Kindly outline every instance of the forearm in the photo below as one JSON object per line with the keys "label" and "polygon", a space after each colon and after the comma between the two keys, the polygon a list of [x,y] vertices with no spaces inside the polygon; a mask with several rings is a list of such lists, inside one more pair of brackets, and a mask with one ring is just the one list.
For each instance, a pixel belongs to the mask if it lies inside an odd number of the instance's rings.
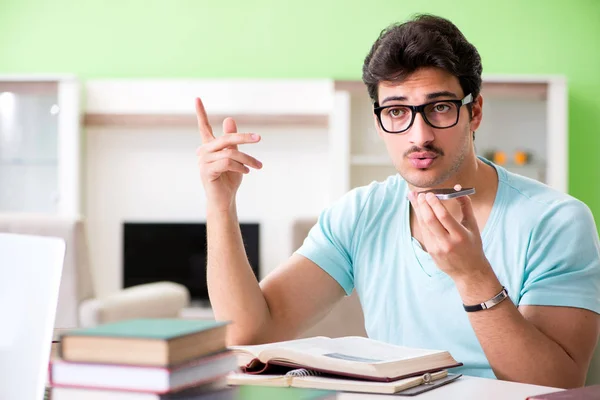
{"label": "forearm", "polygon": [[[469,320],[489,362],[494,372],[499,379],[556,387],[569,387],[580,386],[584,383],[581,369],[563,348],[525,319],[513,303],[507,299],[491,309],[468,313]],[[500,292],[502,286],[490,267],[489,271],[464,279],[454,280],[464,304],[477,304],[487,300]]]}
{"label": "forearm", "polygon": [[257,280],[249,264],[244,247],[236,211],[234,205],[231,210],[227,212],[208,209],[207,216],[207,222],[208,266],[207,271],[208,289],[212,307],[217,319],[233,322],[228,328],[227,341],[229,345],[240,344],[249,344],[259,342],[262,330],[269,325],[270,317],[269,309]]}

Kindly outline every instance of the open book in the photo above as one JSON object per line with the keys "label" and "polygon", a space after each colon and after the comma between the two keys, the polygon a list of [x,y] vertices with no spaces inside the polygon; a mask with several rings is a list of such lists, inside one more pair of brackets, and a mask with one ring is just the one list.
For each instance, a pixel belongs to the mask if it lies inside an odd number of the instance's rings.
{"label": "open book", "polygon": [[270,366],[281,366],[293,368],[303,368],[328,374],[373,381],[389,382],[453,367],[462,366],[447,351],[431,350],[397,346],[362,337],[346,337],[340,338],[315,337],[311,338],[249,346],[233,346],[229,347],[238,357],[238,362],[243,372],[251,374],[268,373]]}
{"label": "open book", "polygon": [[450,382],[460,377],[460,375],[450,376],[446,370],[436,372],[419,376],[388,382],[381,382],[339,378],[323,376],[314,376],[313,372],[302,369],[298,369],[284,375],[252,375],[241,373],[234,373],[227,376],[227,385],[253,385],[287,387],[318,389],[336,391],[387,394],[393,394],[422,385],[429,386],[419,391],[426,391]]}

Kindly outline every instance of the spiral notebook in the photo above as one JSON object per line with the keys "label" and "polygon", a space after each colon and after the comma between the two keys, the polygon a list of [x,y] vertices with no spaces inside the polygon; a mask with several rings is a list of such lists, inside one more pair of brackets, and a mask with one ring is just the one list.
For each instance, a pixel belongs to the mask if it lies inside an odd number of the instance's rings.
{"label": "spiral notebook", "polygon": [[383,382],[334,377],[317,371],[302,368],[291,370],[284,374],[275,375],[271,374],[255,375],[240,373],[230,374],[227,378],[228,385],[251,385],[304,388],[351,392],[385,394],[392,394],[412,396],[433,389],[457,380],[462,375],[450,374],[445,370],[390,382]]}

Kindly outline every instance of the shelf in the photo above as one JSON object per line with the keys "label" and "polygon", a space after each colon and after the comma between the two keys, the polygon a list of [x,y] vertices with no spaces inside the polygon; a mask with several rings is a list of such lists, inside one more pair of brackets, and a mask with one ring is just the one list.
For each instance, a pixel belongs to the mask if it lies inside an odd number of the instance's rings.
{"label": "shelf", "polygon": [[0,76],[0,92],[13,92],[18,95],[37,95],[35,96],[54,95],[57,91],[59,82],[55,80],[38,80],[28,79],[24,81],[15,80],[11,81],[6,78],[8,77]]}
{"label": "shelf", "polygon": [[527,176],[529,173],[534,172],[538,174],[542,174],[546,172],[546,165],[539,163],[534,163],[522,165],[518,165],[513,163],[508,163],[510,164],[498,165],[509,171],[519,174]]}
{"label": "shelf", "polygon": [[[392,161],[390,159],[387,155],[352,155],[350,161],[352,166],[388,166],[393,167]],[[538,162],[536,163],[532,163],[521,165],[516,164],[512,163],[507,163],[503,165],[497,164],[503,167],[510,170],[520,169],[525,170],[543,170],[547,169],[545,163]]]}
{"label": "shelf", "polygon": [[233,117],[239,125],[327,127],[331,111],[333,94],[331,80],[325,79],[130,79],[87,80],[86,87],[86,103],[84,124],[88,126],[151,127],[155,126],[197,128],[197,123],[194,108],[194,99],[200,95],[211,123],[218,127],[226,117]]}
{"label": "shelf", "polygon": [[[84,126],[100,126],[139,127],[159,127],[163,126],[174,127],[184,127],[197,128],[197,117],[193,114],[105,114],[87,113],[84,117]],[[328,116],[321,114],[280,114],[266,115],[268,114],[238,115],[233,113],[230,115],[209,115],[209,121],[214,128],[220,126],[225,118],[230,117],[234,118],[238,126],[243,125],[290,126],[319,127],[328,127]]]}
{"label": "shelf", "polygon": [[[513,98],[543,100],[547,98],[548,83],[533,76],[530,77],[526,76],[521,77],[518,81],[511,80],[512,77],[507,77],[490,75],[482,77],[481,93],[486,96],[501,98]],[[367,89],[364,83],[358,80],[339,80],[334,83],[335,90],[367,95]]]}
{"label": "shelf", "polygon": [[25,167],[34,166],[58,166],[58,160],[54,159],[46,160],[30,160],[14,159],[4,160],[0,159],[0,166],[27,166]]}
{"label": "shelf", "polygon": [[393,167],[392,161],[390,159],[388,155],[352,155],[351,158],[351,165],[356,166],[376,166]]}
{"label": "shelf", "polygon": [[520,165],[513,163],[508,163],[504,164],[495,164],[508,169],[518,168],[529,169],[545,169],[546,165],[543,163],[530,163],[522,165]]}

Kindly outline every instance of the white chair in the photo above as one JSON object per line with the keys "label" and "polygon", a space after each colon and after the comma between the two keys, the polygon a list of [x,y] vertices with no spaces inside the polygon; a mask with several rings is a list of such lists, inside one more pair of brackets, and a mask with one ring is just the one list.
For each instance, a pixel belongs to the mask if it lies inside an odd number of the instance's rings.
{"label": "white chair", "polygon": [[182,285],[170,282],[160,282],[130,287],[100,298],[95,296],[93,285],[92,262],[89,258],[85,221],[78,217],[64,217],[52,215],[40,214],[0,213],[0,232],[15,233],[57,237],[65,239],[67,247],[55,323],[55,328],[70,328],[94,326],[98,324],[134,318],[179,318],[181,310],[189,304],[190,296],[188,290]]}
{"label": "white chair", "polygon": [[[300,338],[316,336],[338,337],[347,336],[357,336],[368,337],[364,325],[364,317],[361,305],[356,290],[350,296],[346,296],[339,301],[327,315],[313,326],[301,333]],[[292,228],[292,247],[295,251],[302,245],[310,230],[316,223],[318,219],[301,219],[294,221]]]}
{"label": "white chair", "polygon": [[44,393],[52,340],[54,323],[65,250],[65,243],[63,239],[0,233],[0,316],[2,323],[0,331],[0,399],[25,399],[40,400],[44,398]]}

